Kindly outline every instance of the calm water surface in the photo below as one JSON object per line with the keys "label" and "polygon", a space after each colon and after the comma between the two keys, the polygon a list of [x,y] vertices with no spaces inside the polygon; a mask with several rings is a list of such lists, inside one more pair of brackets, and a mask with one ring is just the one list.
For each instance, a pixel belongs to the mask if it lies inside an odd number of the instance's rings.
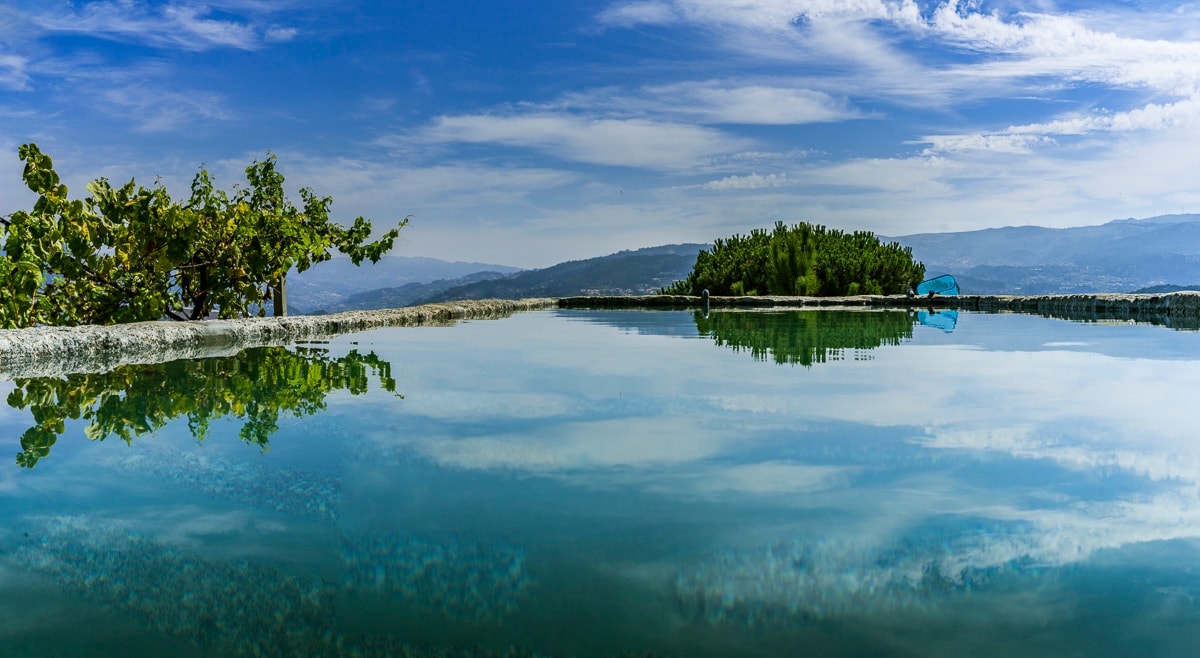
{"label": "calm water surface", "polygon": [[0,581],[0,656],[485,656],[1194,656],[1200,643],[1200,439],[1194,416],[1200,387],[1200,334],[1152,326],[1075,323],[1027,316],[863,311],[741,312],[546,311],[444,328],[404,328],[361,333],[320,344],[250,350],[235,358],[120,368],[110,373],[0,383],[9,403],[0,412]]}

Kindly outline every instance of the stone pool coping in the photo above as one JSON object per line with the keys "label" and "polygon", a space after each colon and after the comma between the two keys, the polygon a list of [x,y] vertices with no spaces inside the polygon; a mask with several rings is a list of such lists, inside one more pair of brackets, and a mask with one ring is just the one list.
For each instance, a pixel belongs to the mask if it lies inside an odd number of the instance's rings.
{"label": "stone pool coping", "polygon": [[73,373],[104,372],[121,365],[159,363],[180,359],[228,356],[250,347],[318,340],[376,328],[399,326],[433,326],[453,324],[462,320],[501,318],[516,312],[557,307],[557,298],[518,300],[486,300],[446,303],[373,311],[354,311],[325,315],[253,318],[227,320],[142,322],[110,326],[42,327],[0,331],[0,381],[20,378],[60,376]]}
{"label": "stone pool coping", "polygon": [[[327,315],[184,322],[144,322],[113,326],[43,327],[0,331],[0,380],[108,371],[120,365],[231,355],[249,347],[318,340],[380,327],[445,325],[464,320],[502,318],[515,312],[556,308],[576,309],[623,308],[702,308],[703,302],[699,297],[650,295],[646,296],[540,298],[516,300],[483,300],[452,302],[374,311],[353,311]],[[712,297],[709,306],[720,308],[808,307],[950,309],[990,312],[1013,312],[1084,321],[1106,320],[1151,322],[1179,328],[1200,328],[1200,291],[1159,294],[1089,294],[1026,296],[976,296],[909,298],[902,296],[808,297],[753,296],[747,297]]]}

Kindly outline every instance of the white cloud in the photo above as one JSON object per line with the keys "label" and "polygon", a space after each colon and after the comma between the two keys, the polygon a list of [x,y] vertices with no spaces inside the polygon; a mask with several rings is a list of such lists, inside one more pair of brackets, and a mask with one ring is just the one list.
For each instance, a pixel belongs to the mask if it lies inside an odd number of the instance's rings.
{"label": "white cloud", "polygon": [[753,173],[745,176],[730,176],[698,186],[704,189],[723,191],[730,190],[758,189],[785,186],[793,183],[787,179],[787,174],[771,174],[764,176]]}
{"label": "white cloud", "polygon": [[423,140],[434,143],[453,142],[502,145],[533,149],[552,156],[592,164],[674,170],[691,168],[704,163],[715,156],[750,148],[753,143],[712,129],[685,124],[644,120],[596,119],[543,113],[516,116],[466,115],[440,117],[422,135]]}
{"label": "white cloud", "polygon": [[830,164],[814,164],[803,172],[803,181],[809,185],[819,185],[852,189],[857,191],[874,190],[884,191],[898,198],[909,195],[925,198],[953,193],[955,188],[951,183],[952,179],[963,176],[964,172],[960,165],[946,159],[934,157],[914,157],[910,158],[865,158]]}
{"label": "white cloud", "polygon": [[1149,104],[1144,107],[1125,112],[1107,113],[1066,118],[1046,123],[1010,127],[1006,132],[1013,134],[1073,135],[1087,134],[1091,132],[1110,131],[1116,132],[1142,130],[1158,130],[1195,125],[1200,117],[1200,99],[1190,98],[1184,101],[1168,104]]}
{"label": "white cloud", "polygon": [[294,28],[276,27],[272,27],[265,31],[263,36],[266,41],[271,42],[285,42],[293,40],[299,34],[298,30]]}
{"label": "white cloud", "polygon": [[[923,17],[913,1],[862,0],[849,2],[786,0],[754,0],[737,3],[722,3],[709,0],[676,0],[669,5],[657,4],[656,16],[675,16],[678,23],[701,27],[724,47],[765,60],[797,60],[824,67],[829,74],[816,73],[810,85],[820,89],[844,89],[856,95],[938,105],[979,97],[1012,97],[1014,92],[1048,84],[1071,86],[1093,83],[1186,99],[1200,90],[1200,42],[1157,38],[1142,22],[1139,36],[1125,36],[1111,30],[1119,26],[1120,9],[1072,14],[986,12],[974,5],[942,1]],[[966,63],[931,54],[938,51],[924,47],[914,53],[899,46],[904,41],[923,42],[939,41],[969,58]],[[623,12],[629,5],[618,4],[609,10],[632,20],[636,12]],[[1175,29],[1160,25],[1159,32]]]}
{"label": "white cloud", "polygon": [[[102,38],[150,45],[154,47],[201,51],[217,48],[230,48],[253,50],[261,46],[262,36],[256,27],[245,22],[211,18],[211,10],[205,5],[175,2],[157,6],[138,0],[107,0],[87,3],[76,9],[69,6],[56,7],[53,11],[32,15],[30,19],[33,24],[48,32],[86,34]],[[269,32],[277,37],[286,33],[286,28],[270,28]]]}
{"label": "white cloud", "polygon": [[885,2],[881,0],[742,0],[738,2],[727,2],[720,0],[675,0],[671,2],[632,2],[615,4],[599,15],[601,23],[626,26],[639,23],[666,23],[672,20],[756,30],[788,30],[800,19],[823,19],[842,20],[846,19],[912,21],[917,17],[919,10],[912,0]]}
{"label": "white cloud", "polygon": [[603,24],[629,27],[642,24],[665,24],[673,22],[678,19],[671,4],[667,2],[649,1],[640,1],[611,6],[599,14],[598,20]]}
{"label": "white cloud", "polygon": [[97,94],[104,101],[103,106],[107,112],[136,118],[135,129],[141,132],[169,132],[185,126],[196,127],[198,121],[208,120],[227,121],[233,118],[232,112],[228,110],[226,100],[217,93],[193,91],[175,91],[148,88],[143,86],[130,86],[103,90]]}
{"label": "white cloud", "polygon": [[966,151],[987,151],[999,153],[1028,153],[1033,146],[1053,144],[1053,140],[1047,137],[1035,135],[1019,135],[1001,134],[999,135],[933,135],[924,137],[917,143],[927,143],[931,146],[926,150],[926,154],[961,152]]}
{"label": "white cloud", "polygon": [[8,54],[0,54],[0,87],[18,91],[28,89],[30,80],[29,76],[26,71],[29,63],[27,58],[21,56]]}
{"label": "white cloud", "polygon": [[1200,99],[1190,98],[1183,101],[1167,104],[1151,104],[1129,111],[1066,116],[1049,122],[1012,126],[995,134],[936,135],[923,137],[919,142],[931,144],[928,153],[982,150],[1013,153],[1028,152],[1032,147],[1054,144],[1053,136],[1083,135],[1099,132],[1125,132],[1163,130],[1189,127],[1200,124]]}
{"label": "white cloud", "polygon": [[837,121],[858,118],[862,116],[827,94],[804,89],[792,89],[763,86],[753,86],[734,88],[723,88],[707,86],[690,89],[669,88],[665,91],[685,102],[692,100],[697,101],[691,112],[704,122],[713,123],[778,124],[782,125]]}
{"label": "white cloud", "polygon": [[[387,228],[406,216],[412,216],[394,253],[525,266],[535,263],[542,267],[559,262],[564,252],[554,247],[562,241],[561,226],[546,230],[530,230],[531,225],[544,220],[546,212],[534,200],[539,194],[553,194],[556,190],[577,188],[581,179],[577,173],[553,169],[491,166],[485,163],[447,163],[428,167],[408,166],[408,159],[385,154],[369,158],[331,158],[298,151],[278,151],[279,169],[286,177],[289,191],[309,186],[319,194],[333,196],[333,219],[344,223],[359,215],[372,220],[376,229]],[[263,153],[249,153],[210,164],[220,186],[225,189],[242,179],[245,165]],[[191,174],[185,170],[168,189],[185,189]],[[592,244],[579,244],[580,258],[594,256]],[[627,246],[619,242],[613,251]]]}
{"label": "white cloud", "polygon": [[[287,176],[288,185],[307,186],[324,195],[333,195],[339,214],[374,216],[369,210],[372,206],[403,210],[403,214],[428,215],[420,208],[469,208],[473,212],[482,212],[489,207],[522,202],[533,192],[549,190],[578,182],[579,178],[575,173],[544,168],[492,167],[480,163],[446,164],[427,167],[414,167],[392,158],[325,158],[299,152],[286,151],[278,153],[281,171]],[[230,179],[240,179],[242,170],[251,159],[263,155],[249,153],[240,158],[220,162]]]}
{"label": "white cloud", "polygon": [[558,104],[570,108],[612,113],[621,112],[708,124],[791,125],[839,121],[863,118],[863,114],[852,108],[846,100],[838,99],[827,93],[804,88],[800,82],[777,78],[749,84],[721,80],[693,81],[642,87],[629,94],[618,89],[606,88],[568,95]]}
{"label": "white cloud", "polygon": [[1200,88],[1200,42],[1124,37],[1112,32],[1099,32],[1088,27],[1085,16],[1037,14],[1021,14],[1018,21],[1007,21],[995,14],[970,13],[965,15],[944,6],[935,12],[929,27],[948,42],[982,54],[1017,56],[1017,61],[998,62],[993,71],[1016,76],[1056,75],[1066,78],[1134,88],[1146,87],[1159,92],[1177,95],[1190,95]]}
{"label": "white cloud", "polygon": [[[354,122],[362,130],[312,142],[345,147],[322,162],[313,155],[311,185],[334,194],[339,209],[371,217],[415,213],[409,236],[435,239],[418,247],[519,265],[544,265],[647,244],[707,240],[786,218],[891,234],[1024,223],[1061,226],[1200,208],[1200,191],[1185,173],[1200,163],[1197,106],[1196,14],[1156,10],[1135,14],[1116,6],[1056,15],[1051,3],[1004,3],[996,12],[968,3],[915,3],[893,1],[665,0],[615,3],[597,17],[613,38],[653,34],[654,41],[570,78],[566,88],[510,89],[503,105],[465,110],[432,72],[428,98],[364,103]],[[31,58],[0,57],[0,89],[28,85],[52,97],[37,121],[4,120],[25,106],[0,107],[0,130],[75,139],[64,129],[84,110],[77,98],[104,99],[90,110],[128,117],[133,131],[160,133],[228,122],[235,128],[256,114],[237,110],[245,95],[206,93],[163,52],[152,63],[132,61],[125,76],[97,48],[39,59],[36,49],[5,42],[0,51]],[[71,5],[55,27],[102,38],[193,50],[265,46],[269,39],[308,37],[279,16],[300,6],[293,0],[223,0],[199,3],[106,0]],[[160,140],[133,140],[107,152],[151,148]],[[657,25],[643,34],[615,35],[618,28]],[[53,97],[58,88],[75,90],[69,104]],[[460,238],[463,226],[478,228],[470,242]],[[24,30],[36,41],[49,28]],[[45,21],[41,7],[23,12]],[[184,165],[184,189],[195,163]],[[319,133],[339,128],[311,123]],[[56,88],[49,77],[73,82]]]}
{"label": "white cloud", "polygon": [[[401,208],[416,215],[410,234],[426,253],[525,266],[548,266],[563,260],[592,257],[626,248],[678,242],[700,242],[770,224],[777,219],[810,221],[844,229],[861,229],[894,236],[931,231],[980,229],[1002,225],[1081,226],[1115,218],[1145,216],[1200,209],[1200,195],[1192,173],[1200,161],[1200,125],[1155,131],[1098,132],[1080,136],[992,135],[988,149],[969,149],[971,136],[943,136],[942,151],[887,157],[836,158],[820,153],[721,155],[709,158],[707,167],[674,169],[666,180],[624,172],[557,171],[547,168],[515,168],[503,159],[453,163],[453,151],[439,155],[444,164],[405,174],[406,187],[387,187],[392,179],[352,178],[333,190],[338,208],[361,203],[354,212],[379,217],[365,202],[374,200],[378,208]],[[426,178],[445,193],[423,192],[418,182]],[[463,226],[472,226],[472,242],[454,236]],[[332,177],[343,177],[336,163],[326,163]],[[695,185],[722,187],[697,194]],[[330,187],[314,176],[319,191]],[[469,185],[480,180],[478,196]],[[478,225],[485,217],[493,228]],[[1043,136],[1058,142],[1044,144]],[[411,145],[411,136],[399,141]]]}

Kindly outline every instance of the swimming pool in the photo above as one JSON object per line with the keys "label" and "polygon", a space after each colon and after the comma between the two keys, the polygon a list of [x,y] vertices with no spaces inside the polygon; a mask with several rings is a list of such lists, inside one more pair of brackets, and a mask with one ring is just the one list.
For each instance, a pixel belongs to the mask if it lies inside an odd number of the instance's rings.
{"label": "swimming pool", "polygon": [[108,373],[3,383],[10,406],[0,412],[0,442],[20,459],[0,468],[0,654],[49,656],[398,655],[710,656],[1191,655],[1200,630],[1200,450],[1192,412],[1200,385],[1200,334],[1135,324],[1070,322],[1023,315],[869,310],[735,311],[551,311],[447,327],[383,329],[285,348],[256,348],[230,358],[120,368]]}

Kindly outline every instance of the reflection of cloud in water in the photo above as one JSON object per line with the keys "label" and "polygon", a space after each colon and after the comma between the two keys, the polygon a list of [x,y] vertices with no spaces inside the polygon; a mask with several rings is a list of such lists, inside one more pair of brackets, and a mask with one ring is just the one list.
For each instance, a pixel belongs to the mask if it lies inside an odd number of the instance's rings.
{"label": "reflection of cloud in water", "polygon": [[820,466],[777,461],[746,464],[714,465],[681,471],[658,473],[642,482],[646,491],[678,495],[691,495],[719,500],[730,494],[775,495],[817,492],[847,486],[850,476],[862,470],[858,467]]}
{"label": "reflection of cloud in water", "polygon": [[1160,448],[1195,450],[1191,399],[1200,388],[1200,371],[1193,362],[1126,359],[1077,352],[1001,353],[965,348],[911,346],[905,349],[880,352],[876,361],[856,369],[854,363],[814,372],[822,394],[808,396],[762,388],[713,399],[725,409],[761,413],[782,413],[817,420],[840,420],[878,426],[930,427],[932,432],[961,427],[1035,426],[1040,430],[1052,424],[1086,423],[1105,430],[1089,440]]}
{"label": "reflection of cloud in water", "polygon": [[578,413],[581,405],[579,401],[567,395],[546,392],[540,393],[531,393],[515,391],[502,393],[476,390],[460,391],[441,391],[421,392],[409,395],[403,409],[404,413],[440,419],[460,419],[469,414],[473,419],[499,417],[519,419],[549,418]]}
{"label": "reflection of cloud in water", "polygon": [[[1192,398],[1200,388],[1200,373],[1193,362],[1113,358],[1072,352],[1047,352],[1027,361],[1022,354],[1006,355],[1023,362],[1013,375],[997,379],[995,370],[1006,371],[1001,359],[986,359],[987,353],[963,353],[967,366],[987,373],[988,387],[962,385],[962,389],[974,391],[960,408],[949,398],[935,405],[939,421],[925,424],[925,436],[909,438],[924,449],[972,454],[1001,453],[1023,461],[1047,461],[1074,472],[1103,474],[1117,472],[1132,475],[1176,489],[1190,500],[1200,483],[1200,446],[1195,440]],[[1137,535],[1146,540],[1181,536],[1173,526]],[[1141,507],[1140,513],[1159,518],[1153,505]],[[1133,527],[1141,526],[1136,519],[1130,519]]]}
{"label": "reflection of cloud in water", "polygon": [[[28,412],[15,409],[4,403],[0,408],[0,425],[6,425],[11,419],[15,422],[25,421],[28,417]],[[0,431],[0,449],[7,450],[11,447],[19,451],[20,441],[20,431]],[[6,399],[16,388],[15,382],[9,381],[0,381],[0,399]]]}
{"label": "reflection of cloud in water", "polygon": [[[542,472],[603,468],[618,466],[646,466],[692,462],[710,457],[720,452],[732,432],[706,429],[680,419],[668,418],[632,418],[561,424],[535,430],[531,433],[500,433],[474,438],[457,438],[450,436],[425,437],[418,439],[403,437],[399,438],[440,465],[470,469],[513,469]],[[397,437],[383,437],[383,442],[395,441]]]}
{"label": "reflection of cloud in water", "polygon": [[1100,472],[1118,470],[1143,477],[1153,481],[1178,481],[1200,485],[1200,457],[1195,453],[1157,450],[1151,438],[1147,437],[1147,445],[1142,451],[1132,447],[1117,447],[1088,443],[1097,438],[1097,434],[1084,434],[1084,430],[1047,435],[1030,426],[969,429],[932,429],[930,436],[913,438],[913,442],[930,449],[981,451],[999,452],[1024,460],[1049,460],[1072,470]]}
{"label": "reflection of cloud in water", "polygon": [[[822,454],[844,468],[867,464],[880,468],[908,468],[907,464],[873,461],[839,444],[832,456],[810,430],[842,421],[851,437],[864,425],[895,429],[895,442],[908,441],[914,453],[943,452],[946,448],[1007,453],[1020,460],[1048,459],[1074,470],[1118,469],[1157,480],[1177,479],[1200,484],[1200,459],[1189,411],[1193,392],[1200,389],[1200,375],[1190,362],[1141,360],[1065,351],[996,353],[971,348],[910,346],[883,352],[870,364],[843,363],[794,375],[786,369],[758,367],[762,375],[732,389],[711,379],[722,375],[705,368],[688,373],[698,393],[667,398],[632,396],[640,403],[633,413],[649,416],[512,427],[499,424],[496,432],[464,438],[449,436],[375,436],[387,444],[404,445],[442,465],[458,468],[570,473],[572,480],[595,484],[611,466],[634,467],[621,481],[668,495],[707,496],[720,491],[758,493],[812,486],[805,477],[746,478],[749,466],[738,456],[786,433],[797,438],[787,460],[799,468],[808,455]],[[764,469],[781,462],[778,455],[766,452],[755,456]],[[600,409],[594,401],[582,407],[593,412],[623,413],[621,408]],[[820,486],[836,486],[843,481],[829,480]]]}
{"label": "reflection of cloud in water", "polygon": [[673,586],[678,606],[686,616],[712,622],[777,623],[803,619],[847,617],[938,605],[940,597],[950,592],[986,593],[991,588],[1003,588],[1014,579],[1036,580],[1050,577],[1056,569],[1085,563],[1100,551],[1159,541],[1200,538],[1200,496],[1169,494],[1138,502],[1079,504],[1062,510],[978,509],[975,514],[937,517],[885,539],[867,540],[864,534],[780,541],[749,550],[724,550],[679,571]]}
{"label": "reflection of cloud in water", "polygon": [[[874,352],[871,363],[845,361],[805,370],[760,364],[697,341],[579,331],[521,358],[518,369],[614,387],[637,386],[649,403],[674,405],[656,412],[643,407],[617,420],[573,423],[581,409],[568,409],[562,421],[513,427],[497,423],[496,431],[463,439],[442,435],[400,439],[406,447],[442,465],[470,469],[506,469],[553,475],[572,485],[625,486],[671,497],[758,504],[767,496],[792,494],[786,508],[808,512],[821,508],[853,527],[857,543],[789,539],[763,548],[723,553],[680,573],[680,596],[701,616],[749,617],[756,605],[809,616],[905,601],[925,605],[945,591],[956,592],[1090,561],[1097,553],[1149,542],[1200,536],[1200,445],[1195,442],[1193,407],[1200,376],[1182,335],[1166,334],[1173,358],[1130,358],[1146,351],[1139,333],[1097,333],[1094,328],[1037,320],[1020,325],[1045,331],[980,336],[980,340],[1021,345],[1022,349],[912,344]],[[998,478],[1033,461],[1046,463],[1022,474],[1026,487],[1011,487]],[[529,377],[527,391],[554,391],[554,386]],[[921,477],[944,483],[936,492],[911,483]],[[579,356],[579,344],[594,344],[601,358]],[[780,537],[776,526],[749,529],[762,537]],[[952,340],[968,342],[975,336],[961,327]],[[1139,477],[1097,483],[1115,472]]]}
{"label": "reflection of cloud in water", "polygon": [[951,591],[986,587],[990,581],[1039,565],[1031,554],[1030,537],[1022,525],[965,519],[948,527],[935,527],[888,542],[869,543],[857,538],[842,537],[781,541],[755,549],[722,552],[694,566],[681,570],[674,581],[674,593],[680,610],[686,617],[713,622],[735,622],[756,625],[793,622],[802,619],[832,619],[876,614],[937,604],[939,596]]}

